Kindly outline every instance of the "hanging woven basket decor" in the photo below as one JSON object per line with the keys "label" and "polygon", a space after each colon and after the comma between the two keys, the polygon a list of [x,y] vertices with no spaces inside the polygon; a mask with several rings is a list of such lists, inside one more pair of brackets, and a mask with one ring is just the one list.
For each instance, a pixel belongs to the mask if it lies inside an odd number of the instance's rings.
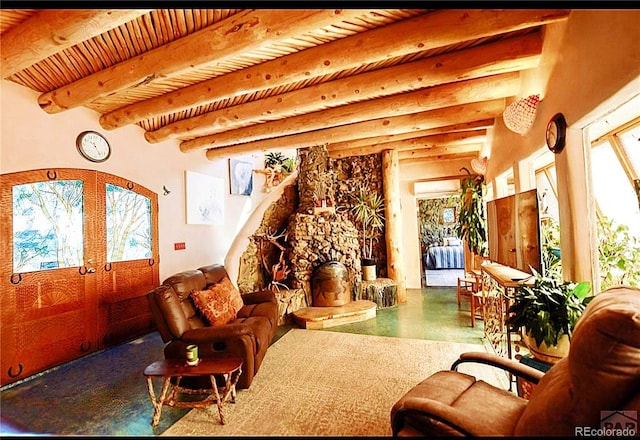
{"label": "hanging woven basket decor", "polygon": [[503,112],[503,120],[508,129],[514,132],[522,135],[526,133],[532,125],[535,119],[537,106],[540,101],[540,96],[538,93],[516,101],[509,105]]}
{"label": "hanging woven basket decor", "polygon": [[480,175],[485,175],[488,163],[488,159],[487,157],[484,157],[480,158],[475,158],[471,160],[471,167],[474,172]]}

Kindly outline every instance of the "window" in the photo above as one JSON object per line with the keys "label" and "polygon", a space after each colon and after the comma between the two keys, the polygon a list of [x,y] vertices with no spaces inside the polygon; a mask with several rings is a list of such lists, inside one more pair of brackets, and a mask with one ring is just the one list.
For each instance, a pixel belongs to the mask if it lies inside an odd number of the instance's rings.
{"label": "window", "polygon": [[[592,135],[591,165],[594,195],[596,203],[598,220],[599,264],[601,275],[601,290],[619,284],[640,287],[640,183],[640,118],[637,114],[637,105],[635,119],[617,126],[596,138]],[[595,124],[593,132],[611,125],[607,117]]]}
{"label": "window", "polygon": [[13,186],[12,192],[13,206],[13,235],[14,239],[13,272],[18,273],[81,266],[83,259],[83,217],[83,182],[79,180],[61,180],[57,181],[44,181]]}
{"label": "window", "polygon": [[151,214],[151,200],[147,197],[130,190],[108,183],[106,187],[106,206],[107,246],[107,262],[138,260],[152,257]]}
{"label": "window", "polygon": [[[640,288],[640,182],[640,161],[640,94],[613,113],[607,115],[589,126],[587,131],[591,144],[591,175],[597,215],[598,247],[598,261],[600,273],[600,291],[619,283]],[[536,178],[541,214],[542,237],[552,249],[559,245],[559,218],[556,185],[556,168],[552,158],[537,163]],[[550,252],[548,261],[551,266],[557,261]],[[559,261],[554,268],[559,271]]]}

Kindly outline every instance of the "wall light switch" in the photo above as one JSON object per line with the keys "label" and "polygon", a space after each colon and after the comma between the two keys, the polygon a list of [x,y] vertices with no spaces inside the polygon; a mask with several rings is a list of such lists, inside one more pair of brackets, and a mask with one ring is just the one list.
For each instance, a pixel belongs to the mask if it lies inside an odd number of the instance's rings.
{"label": "wall light switch", "polygon": [[181,242],[179,243],[174,243],[174,250],[182,250],[186,249],[186,244],[185,242]]}

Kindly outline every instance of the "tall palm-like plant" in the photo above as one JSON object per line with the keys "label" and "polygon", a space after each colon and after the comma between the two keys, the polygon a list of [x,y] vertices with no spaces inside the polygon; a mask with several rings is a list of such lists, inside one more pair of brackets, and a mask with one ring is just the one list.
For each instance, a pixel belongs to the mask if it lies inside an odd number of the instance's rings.
{"label": "tall palm-like plant", "polygon": [[372,259],[373,253],[373,242],[375,238],[374,233],[377,230],[382,230],[384,227],[384,199],[376,192],[370,191],[365,185],[361,185],[355,198],[355,204],[351,209],[357,222],[359,222],[362,229],[363,249],[363,258]]}
{"label": "tall palm-like plant", "polygon": [[456,227],[456,234],[466,240],[469,250],[475,254],[483,256],[487,254],[487,230],[484,203],[485,184],[483,175],[473,175],[465,168],[463,168],[469,176],[461,179],[461,191],[459,200],[458,217],[458,221]]}

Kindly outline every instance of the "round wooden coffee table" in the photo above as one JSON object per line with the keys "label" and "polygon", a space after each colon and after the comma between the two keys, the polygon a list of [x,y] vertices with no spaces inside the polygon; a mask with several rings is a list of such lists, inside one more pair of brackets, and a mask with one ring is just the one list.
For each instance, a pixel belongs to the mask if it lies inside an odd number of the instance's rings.
{"label": "round wooden coffee table", "polygon": [[[175,407],[184,407],[195,408],[204,407],[216,403],[221,423],[225,424],[222,405],[230,397],[230,402],[235,403],[237,382],[242,371],[242,359],[235,357],[213,359],[201,359],[197,365],[191,366],[187,365],[184,359],[168,359],[157,361],[147,366],[144,371],[151,400],[154,407],[154,414],[151,423],[154,427],[158,425],[163,405]],[[181,378],[192,376],[209,376],[213,387],[205,389],[192,389],[179,386]],[[203,394],[207,395],[203,400],[193,401],[180,401],[177,397],[181,394]],[[153,386],[153,377],[163,377],[163,383],[160,395],[156,398]],[[216,383],[215,375],[223,376],[225,386],[219,389]],[[175,378],[175,384],[171,383],[171,378]]]}

